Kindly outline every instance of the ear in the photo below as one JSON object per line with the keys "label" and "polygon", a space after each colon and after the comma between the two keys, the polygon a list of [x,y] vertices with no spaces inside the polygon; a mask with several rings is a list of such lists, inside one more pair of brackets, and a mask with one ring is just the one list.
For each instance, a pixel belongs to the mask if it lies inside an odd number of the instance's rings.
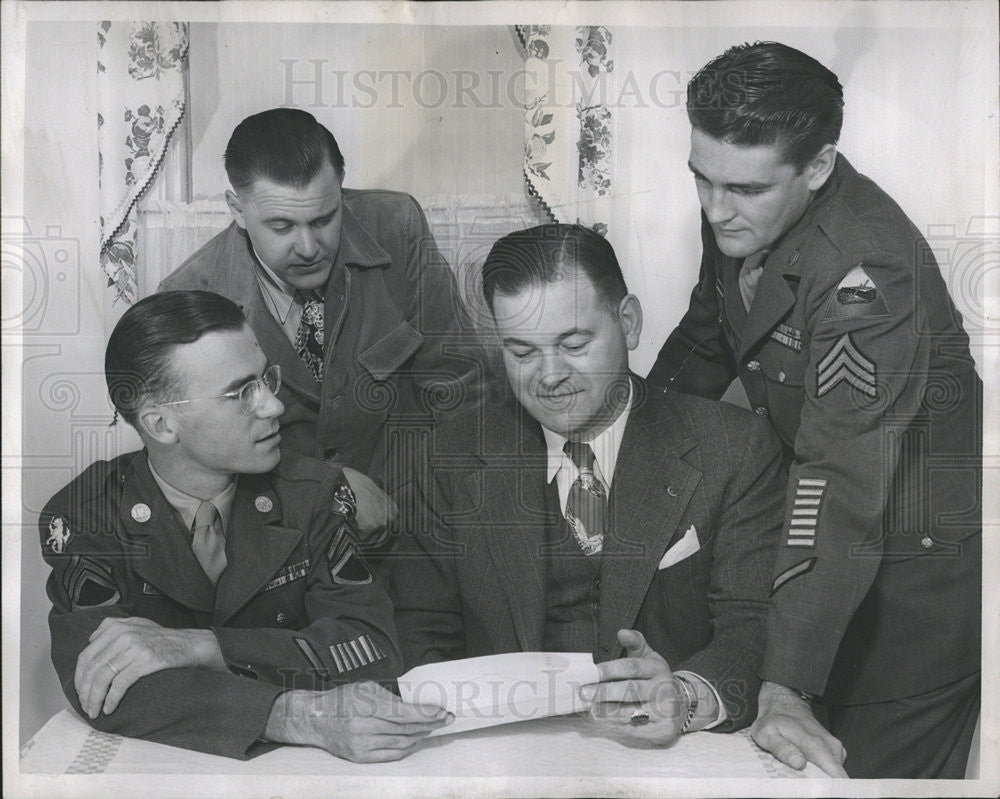
{"label": "ear", "polygon": [[177,420],[174,414],[161,406],[153,405],[147,405],[139,412],[137,420],[138,431],[143,439],[148,439],[163,445],[175,444],[178,439],[177,434]]}
{"label": "ear", "polygon": [[618,307],[618,315],[628,350],[634,350],[638,345],[642,328],[643,318],[640,300],[634,294],[628,294],[621,301]]}
{"label": "ear", "polygon": [[226,190],[225,194],[225,198],[228,206],[233,215],[236,222],[239,227],[246,229],[243,206],[239,196],[231,190]]}
{"label": "ear", "polygon": [[808,187],[811,192],[818,191],[826,182],[833,170],[836,162],[836,146],[832,144],[826,144],[819,152],[805,167],[808,174]]}

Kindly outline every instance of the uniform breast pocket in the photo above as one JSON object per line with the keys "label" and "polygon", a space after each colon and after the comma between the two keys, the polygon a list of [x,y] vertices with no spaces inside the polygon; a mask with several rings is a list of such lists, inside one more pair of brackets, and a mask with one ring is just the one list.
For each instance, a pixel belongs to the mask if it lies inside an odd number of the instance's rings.
{"label": "uniform breast pocket", "polygon": [[765,343],[760,352],[759,359],[761,371],[764,378],[767,395],[767,403],[770,419],[785,441],[794,440],[803,406],[808,355],[803,348],[795,349],[772,339]]}

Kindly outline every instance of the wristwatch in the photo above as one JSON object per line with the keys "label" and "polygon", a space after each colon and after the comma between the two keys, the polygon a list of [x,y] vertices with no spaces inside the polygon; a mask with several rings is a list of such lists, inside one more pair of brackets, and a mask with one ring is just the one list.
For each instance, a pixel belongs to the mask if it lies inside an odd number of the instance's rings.
{"label": "wristwatch", "polygon": [[681,734],[686,733],[697,711],[699,703],[697,692],[695,688],[688,679],[680,675],[674,674],[674,679],[681,687],[687,699],[688,710],[684,721],[680,729]]}

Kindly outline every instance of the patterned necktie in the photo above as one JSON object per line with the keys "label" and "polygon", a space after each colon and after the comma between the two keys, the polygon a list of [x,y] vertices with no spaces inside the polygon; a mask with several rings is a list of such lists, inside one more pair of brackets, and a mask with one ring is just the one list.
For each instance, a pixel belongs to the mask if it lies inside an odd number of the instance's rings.
{"label": "patterned necktie", "polygon": [[607,505],[607,492],[603,484],[594,472],[595,455],[590,445],[586,443],[566,441],[564,451],[578,469],[578,476],[571,486],[568,494],[565,515],[583,552],[588,556],[601,552],[604,537]]}
{"label": "patterned necktie", "polygon": [[197,510],[192,528],[192,549],[197,559],[211,582],[215,585],[227,565],[225,550],[225,537],[222,531],[221,518],[214,504],[209,501],[203,501]]}
{"label": "patterned necktie", "polygon": [[324,314],[324,302],[312,293],[299,293],[296,298],[303,306],[301,321],[295,337],[294,349],[317,381],[321,381],[323,376]]}

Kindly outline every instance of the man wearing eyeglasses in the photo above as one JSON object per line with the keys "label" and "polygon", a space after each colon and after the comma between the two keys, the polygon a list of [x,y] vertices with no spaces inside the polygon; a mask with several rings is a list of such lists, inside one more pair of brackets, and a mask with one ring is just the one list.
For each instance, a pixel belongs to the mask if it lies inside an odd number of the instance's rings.
{"label": "man wearing eyeglasses", "polygon": [[351,523],[355,500],[339,469],[310,458],[279,452],[280,368],[268,363],[237,305],[215,293],[188,291],[152,295],[127,310],[110,337],[104,365],[114,409],[139,432],[144,449],[94,464],[50,500],[40,517],[43,555],[53,570],[47,584],[53,662],[70,703],[97,729],[242,759],[264,751],[260,742],[310,744],[352,760],[377,761],[404,757],[426,733],[448,721],[444,711],[407,705],[374,681],[395,679],[402,667],[391,605],[385,591],[357,551]]}

